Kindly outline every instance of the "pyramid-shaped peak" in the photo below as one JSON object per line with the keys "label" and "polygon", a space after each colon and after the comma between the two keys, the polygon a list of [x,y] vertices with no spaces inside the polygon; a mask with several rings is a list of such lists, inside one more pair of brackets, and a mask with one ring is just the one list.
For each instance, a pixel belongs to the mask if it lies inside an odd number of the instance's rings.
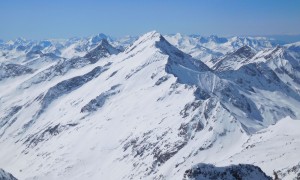
{"label": "pyramid-shaped peak", "polygon": [[91,37],[89,41],[92,43],[96,44],[100,42],[100,41],[104,39],[108,39],[110,38],[106,35],[102,33],[100,33],[96,35]]}
{"label": "pyramid-shaped peak", "polygon": [[254,57],[256,55],[256,51],[247,45],[241,47],[235,51],[231,53],[226,54],[225,56],[221,58],[214,64],[213,69],[217,71],[220,71],[235,70],[237,69],[246,63],[248,63],[250,59]]}
{"label": "pyramid-shaped peak", "polygon": [[255,54],[255,50],[250,47],[251,46],[246,45],[244,46],[243,46],[234,52],[233,55],[235,55],[249,58],[253,57]]}
{"label": "pyramid-shaped peak", "polygon": [[83,57],[95,60],[99,60],[100,58],[107,57],[114,54],[118,54],[120,51],[111,45],[106,39],[102,39],[97,47],[96,47],[87,53],[87,54]]}
{"label": "pyramid-shaped peak", "polygon": [[156,46],[154,45],[159,41],[164,40],[163,36],[159,33],[156,31],[151,31],[139,37],[125,52],[127,52],[127,53],[131,51],[137,47],[139,47],[139,49],[142,49],[144,47]]}

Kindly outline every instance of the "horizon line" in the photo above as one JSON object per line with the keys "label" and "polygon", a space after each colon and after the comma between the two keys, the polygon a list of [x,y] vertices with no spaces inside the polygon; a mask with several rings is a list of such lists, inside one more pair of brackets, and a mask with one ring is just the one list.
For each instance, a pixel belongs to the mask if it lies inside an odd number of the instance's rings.
{"label": "horizon line", "polygon": [[[121,39],[127,37],[139,37],[147,33],[151,32],[153,31],[149,31],[142,34],[136,35],[129,35],[129,34],[122,36],[114,36],[110,35],[107,33],[100,32],[95,34],[89,35],[80,36],[60,37],[55,37],[35,38],[29,38],[22,36],[17,37],[10,39],[0,37],[0,40],[8,42],[8,41],[20,39],[27,40],[38,40],[36,41],[43,40],[64,40],[76,38],[84,39],[86,38],[90,38],[101,34],[113,39]],[[174,35],[179,34],[185,36],[196,36],[207,37],[214,36],[222,38],[242,37],[264,37],[271,38],[277,36],[284,36],[288,37],[299,36],[300,38],[300,33],[291,33],[275,34],[255,35],[220,35],[216,34],[204,35],[195,33],[187,34],[178,32],[174,33],[160,33],[159,31],[153,30],[164,36],[169,35]]]}

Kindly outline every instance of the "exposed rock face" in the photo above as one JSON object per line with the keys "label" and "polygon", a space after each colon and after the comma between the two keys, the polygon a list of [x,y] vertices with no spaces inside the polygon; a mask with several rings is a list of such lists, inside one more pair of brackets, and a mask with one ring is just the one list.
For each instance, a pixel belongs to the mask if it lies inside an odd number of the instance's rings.
{"label": "exposed rock face", "polygon": [[300,178],[300,161],[298,164],[289,168],[287,168],[280,170],[276,172],[274,172],[274,176],[275,174],[278,178],[283,179],[288,179],[299,180]]}
{"label": "exposed rock face", "polygon": [[223,167],[217,167],[213,165],[209,164],[198,164],[192,168],[185,171],[184,178],[182,179],[187,180],[255,180],[271,180],[272,178],[268,176],[258,167],[257,166],[244,164],[234,165]]}
{"label": "exposed rock face", "polygon": [[80,87],[89,81],[99,76],[100,74],[106,70],[105,68],[98,66],[91,71],[81,76],[77,76],[67,80],[60,82],[54,86],[49,89],[45,95],[42,101],[42,109],[44,109],[54,100],[58,98],[58,97],[70,92]]}
{"label": "exposed rock face", "polygon": [[[38,73],[28,80],[23,83],[22,82],[22,87],[27,88],[31,85],[40,83],[44,81],[50,80],[58,76],[62,76],[69,72],[69,71],[79,69],[88,65],[97,63],[101,59],[109,57],[109,56],[118,54],[120,51],[115,48],[109,44],[107,40],[103,39],[98,46],[86,53],[87,54],[83,57],[75,57],[68,59],[63,59],[61,60],[56,64]],[[1,79],[1,73],[0,75],[0,81]]]}
{"label": "exposed rock face", "polygon": [[[60,82],[53,86],[46,92],[44,96],[41,100],[41,104],[40,109],[34,116],[32,120],[27,123],[23,126],[24,130],[25,130],[35,122],[37,118],[41,115],[52,102],[61,96],[62,96],[71,92],[79,88],[88,82],[99,76],[102,73],[107,70],[106,68],[99,66],[97,66],[91,71],[81,76],[77,76]],[[40,94],[37,98],[38,99],[40,98]]]}
{"label": "exposed rock face", "polygon": [[7,172],[2,169],[0,169],[0,180],[17,180],[17,178],[16,178],[11,174]]}
{"label": "exposed rock face", "polygon": [[32,69],[22,65],[16,64],[1,64],[0,62],[0,81],[4,79],[10,78],[13,77],[20,76],[26,74],[32,73],[33,71]]}
{"label": "exposed rock face", "polygon": [[117,88],[121,85],[118,84],[118,85],[113,86],[107,91],[103,93],[102,93],[94,99],[93,99],[86,105],[81,109],[81,112],[91,112],[96,111],[104,105],[107,100],[108,99],[112,96],[113,96],[119,93],[121,91]]}
{"label": "exposed rock face", "polygon": [[84,56],[84,58],[86,58],[90,60],[92,62],[96,61],[102,58],[107,57],[111,55],[115,55],[119,53],[120,51],[109,44],[109,42],[105,39],[103,39],[97,47],[93,49]]}

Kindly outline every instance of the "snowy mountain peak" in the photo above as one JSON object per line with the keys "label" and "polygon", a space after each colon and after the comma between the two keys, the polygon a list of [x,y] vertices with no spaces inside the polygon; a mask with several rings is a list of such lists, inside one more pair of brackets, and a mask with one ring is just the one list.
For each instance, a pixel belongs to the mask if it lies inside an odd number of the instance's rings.
{"label": "snowy mountain peak", "polygon": [[156,31],[151,31],[141,36],[130,46],[125,50],[125,53],[128,53],[132,51],[138,47],[138,49],[142,49],[148,47],[154,47],[156,42],[161,40],[162,35]]}
{"label": "snowy mountain peak", "polygon": [[255,50],[247,45],[243,46],[232,53],[229,53],[222,57],[216,60],[216,62],[213,67],[214,70],[220,71],[237,69],[242,65],[252,58],[256,54]]}
{"label": "snowy mountain peak", "polygon": [[158,32],[155,30],[153,31],[151,31],[141,36],[139,39],[142,40],[146,41],[147,40],[157,40],[158,37],[159,39],[162,35]]}
{"label": "snowy mountain peak", "polygon": [[101,58],[110,56],[111,55],[115,55],[119,53],[120,51],[112,46],[106,39],[102,39],[97,47],[96,47],[87,53],[84,57],[87,58],[95,59],[96,60]]}
{"label": "snowy mountain peak", "polygon": [[89,40],[91,43],[96,44],[100,42],[101,40],[106,39],[106,40],[111,38],[108,37],[108,36],[102,33],[100,33],[96,35],[91,37]]}
{"label": "snowy mountain peak", "polygon": [[237,56],[239,56],[241,58],[251,58],[256,54],[255,50],[247,45],[246,45],[242,47],[237,50],[236,51],[232,53],[232,55]]}

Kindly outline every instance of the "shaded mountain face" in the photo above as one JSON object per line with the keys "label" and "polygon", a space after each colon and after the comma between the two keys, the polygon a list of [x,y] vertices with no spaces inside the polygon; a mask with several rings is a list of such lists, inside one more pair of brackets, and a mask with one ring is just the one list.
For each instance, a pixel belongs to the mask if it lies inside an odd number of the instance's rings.
{"label": "shaded mountain face", "polygon": [[[187,169],[199,162],[229,165],[231,158],[238,165],[241,152],[247,152],[244,146],[252,138],[256,139],[262,134],[261,140],[269,136],[261,132],[289,116],[295,119],[299,119],[300,98],[298,77],[299,73],[299,62],[297,48],[288,46],[267,48],[262,47],[253,39],[219,39],[213,36],[207,39],[201,39],[201,43],[215,43],[219,45],[207,53],[221,52],[217,49],[229,45],[235,50],[222,54],[214,64],[219,66],[212,66],[213,62],[205,63],[182,51],[175,47],[173,42],[169,42],[167,37],[154,31],[145,34],[132,43],[122,52],[114,47],[115,43],[100,38],[98,45],[82,39],[73,39],[64,51],[71,57],[64,56],[50,62],[43,61],[37,66],[40,56],[33,62],[31,58],[20,61],[20,65],[27,64],[26,60],[32,62],[33,72],[13,77],[6,78],[5,83],[0,83],[0,143],[4,150],[0,152],[0,166],[12,170],[17,177],[42,179],[48,177],[56,179],[182,179]],[[294,164],[274,164],[272,170],[266,168],[273,161],[264,161],[269,155],[254,162],[270,175],[273,171],[294,166],[296,162],[289,160]],[[242,167],[229,176],[242,172],[246,176],[248,172]],[[9,51],[10,56],[17,62],[19,56]],[[252,46],[233,42],[249,42],[253,41]],[[252,151],[245,155],[246,160],[250,158]],[[287,142],[278,141],[281,146]],[[28,57],[36,58],[36,54]],[[263,151],[271,147],[268,145]],[[45,47],[52,46],[46,43]],[[189,39],[185,36],[184,41]]]}

